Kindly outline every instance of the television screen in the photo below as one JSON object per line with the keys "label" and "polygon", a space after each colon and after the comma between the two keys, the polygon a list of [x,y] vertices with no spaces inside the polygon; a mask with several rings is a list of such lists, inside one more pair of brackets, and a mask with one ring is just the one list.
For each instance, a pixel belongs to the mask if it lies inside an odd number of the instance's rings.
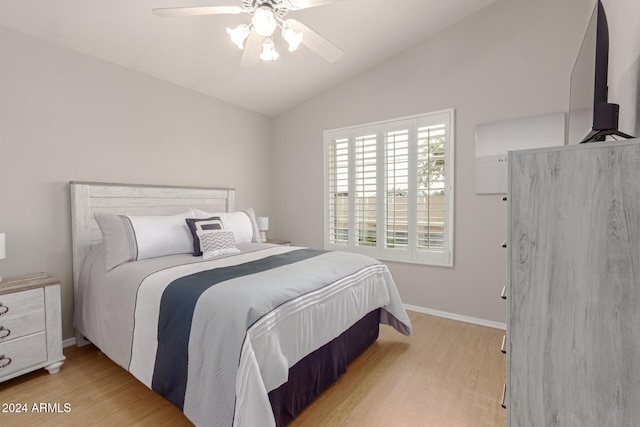
{"label": "television screen", "polygon": [[608,103],[608,74],[609,34],[606,16],[602,2],[598,0],[592,14],[577,58],[572,72],[570,84],[570,105],[567,132],[567,144],[575,144],[588,142],[605,141],[608,137],[612,139],[629,138],[633,137],[618,130],[618,122],[619,108],[618,104]]}
{"label": "television screen", "polygon": [[570,84],[570,100],[568,120],[567,139],[567,144],[577,144],[583,141],[592,130],[594,111],[594,89],[596,61],[597,21],[598,9],[596,5],[593,12],[590,20],[579,52],[571,75]]}

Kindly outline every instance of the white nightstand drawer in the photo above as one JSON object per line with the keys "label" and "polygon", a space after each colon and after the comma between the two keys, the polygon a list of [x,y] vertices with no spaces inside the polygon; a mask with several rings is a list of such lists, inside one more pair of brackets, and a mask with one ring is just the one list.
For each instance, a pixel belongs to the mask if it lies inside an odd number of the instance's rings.
{"label": "white nightstand drawer", "polygon": [[47,360],[46,339],[46,332],[39,332],[39,333],[16,339],[0,344],[0,379],[11,374],[35,365],[41,364]]}
{"label": "white nightstand drawer", "polygon": [[45,330],[45,316],[43,288],[34,289],[10,294],[0,295],[0,343]]}
{"label": "white nightstand drawer", "polygon": [[62,350],[61,327],[60,281],[45,273],[33,273],[0,281],[0,338],[0,356],[0,382],[6,381],[12,378],[43,367],[51,373],[55,373],[59,371],[65,360]]}

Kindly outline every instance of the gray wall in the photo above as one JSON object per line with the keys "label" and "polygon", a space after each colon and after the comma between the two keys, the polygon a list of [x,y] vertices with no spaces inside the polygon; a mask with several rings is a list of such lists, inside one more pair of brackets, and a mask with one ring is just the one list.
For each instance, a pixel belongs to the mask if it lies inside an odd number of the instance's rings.
{"label": "gray wall", "polygon": [[589,14],[585,0],[502,0],[426,41],[377,66],[346,83],[291,110],[276,119],[274,129],[274,167],[275,209],[273,233],[297,244],[318,247],[323,246],[323,130],[449,108],[456,109],[455,200],[455,252],[453,269],[396,263],[388,263],[404,302],[416,306],[494,322],[505,322],[505,303],[499,297],[506,275],[506,252],[498,246],[506,236],[506,206],[499,196],[479,196],[474,193],[475,126],[480,123],[568,110],[569,94],[569,78]]}
{"label": "gray wall", "polygon": [[38,271],[48,272],[62,280],[63,338],[73,337],[72,320],[73,293],[69,196],[68,181],[74,180],[225,187],[237,188],[237,208],[254,207],[258,213],[267,211],[270,191],[268,158],[272,119],[105,62],[48,44],[17,32],[0,27],[0,210],[0,232],[7,232],[7,259],[0,261],[0,275],[7,277]]}

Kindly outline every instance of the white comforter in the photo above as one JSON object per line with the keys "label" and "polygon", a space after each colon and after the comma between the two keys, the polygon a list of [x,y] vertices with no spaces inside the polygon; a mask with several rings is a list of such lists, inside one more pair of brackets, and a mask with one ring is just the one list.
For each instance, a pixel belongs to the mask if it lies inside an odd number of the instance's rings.
{"label": "white comforter", "polygon": [[[335,338],[372,310],[382,307],[381,320],[405,334],[410,334],[411,325],[386,266],[370,258],[348,253],[328,252],[300,262],[228,280],[210,288],[199,298],[194,311],[188,346],[188,376],[183,410],[186,416],[197,425],[271,426],[275,424],[267,393],[286,382],[289,368],[305,356]],[[169,284],[178,278],[208,269],[235,266],[300,249],[295,247],[254,245],[240,254],[202,262],[189,256],[176,256],[127,264],[106,273],[101,269],[100,249],[89,257],[81,279],[82,289],[77,296],[75,327],[110,357],[151,388],[158,346],[158,321],[162,296]]]}

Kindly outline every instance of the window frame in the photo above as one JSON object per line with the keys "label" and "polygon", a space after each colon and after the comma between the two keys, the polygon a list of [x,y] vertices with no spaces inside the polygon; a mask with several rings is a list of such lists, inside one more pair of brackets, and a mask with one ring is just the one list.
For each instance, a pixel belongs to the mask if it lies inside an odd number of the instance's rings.
{"label": "window frame", "polygon": [[[323,151],[324,163],[323,167],[324,179],[324,248],[330,250],[339,250],[359,253],[371,256],[380,260],[448,267],[453,267],[454,241],[454,198],[455,120],[455,109],[448,109],[438,111],[325,131],[323,137],[324,146]],[[439,124],[445,124],[443,243],[442,252],[418,250],[418,149],[418,129]],[[405,129],[409,130],[409,148],[407,206],[408,221],[407,225],[408,247],[400,249],[387,247],[387,221],[385,209],[387,179],[385,175],[386,146],[385,137],[389,132]],[[376,244],[372,246],[359,245],[357,240],[356,209],[356,200],[355,139],[371,132],[376,132]],[[334,194],[340,194],[342,191],[331,191],[330,144],[337,139],[348,140],[348,165],[347,170],[348,180],[348,219],[347,230],[348,238],[346,243],[332,243],[330,223],[332,219],[330,197]],[[345,228],[333,225],[336,230]],[[400,233],[397,228],[391,232]]]}

